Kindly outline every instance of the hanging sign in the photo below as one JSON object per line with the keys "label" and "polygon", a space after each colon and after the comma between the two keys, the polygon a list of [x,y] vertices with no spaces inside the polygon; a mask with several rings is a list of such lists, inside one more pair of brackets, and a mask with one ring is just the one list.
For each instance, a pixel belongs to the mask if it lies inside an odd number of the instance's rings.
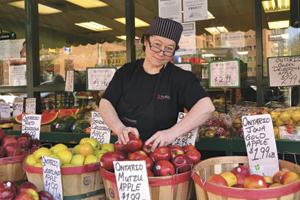
{"label": "hanging sign", "polygon": [[60,160],[58,159],[53,158],[45,156],[43,156],[42,159],[43,170],[44,190],[48,192],[53,196],[55,200],[63,200],[62,183],[61,171],[60,164]]}
{"label": "hanging sign", "polygon": [[74,70],[68,70],[66,73],[66,80],[65,87],[65,91],[69,92],[73,92],[74,90]]}
{"label": "hanging sign", "polygon": [[[175,145],[184,146],[188,145],[192,144],[190,145],[195,145],[196,140],[198,131],[198,128],[196,128],[192,130],[185,134],[181,136],[176,138],[175,141],[171,144]],[[182,112],[179,112],[178,117],[177,123],[182,120],[185,116],[186,114]]]}
{"label": "hanging sign", "polygon": [[0,118],[3,119],[7,119],[11,117],[11,111],[10,104],[8,103],[0,103]]}
{"label": "hanging sign", "polygon": [[124,200],[132,200],[136,199],[145,200],[151,200],[150,196],[148,179],[145,161],[115,161],[113,162],[114,166],[115,176],[116,178],[119,197],[119,199]]}
{"label": "hanging sign", "polygon": [[167,18],[178,22],[181,23],[182,21],[182,7],[181,0],[160,0],[158,1],[159,7],[159,17],[163,18]]}
{"label": "hanging sign", "polygon": [[102,68],[88,68],[87,71],[87,77],[88,75],[87,82],[88,82],[87,84],[88,90],[94,91],[105,90],[112,79],[116,71],[116,68],[104,68],[100,67]]}
{"label": "hanging sign", "polygon": [[235,60],[231,61],[215,62],[213,62],[209,64],[209,85],[211,88],[216,87],[227,87],[236,88],[240,86],[240,72],[239,61]]}
{"label": "hanging sign", "polygon": [[22,134],[27,133],[34,139],[40,139],[40,135],[41,121],[41,115],[29,114],[23,114],[22,117],[22,130],[21,132]]}
{"label": "hanging sign", "polygon": [[184,23],[182,24],[183,28],[183,31],[180,39],[179,44],[180,49],[177,50],[175,54],[176,55],[187,55],[196,54],[196,26],[195,22],[191,22],[189,23]]}
{"label": "hanging sign", "polygon": [[270,176],[272,177],[275,173],[279,171],[279,167],[277,149],[275,140],[273,127],[271,115],[267,114],[262,114],[264,115],[243,116],[242,120],[244,139],[247,151],[248,156],[249,166],[251,173],[258,174],[264,176]]}
{"label": "hanging sign", "polygon": [[111,132],[107,125],[104,122],[99,112],[92,111],[91,132],[90,136],[91,138],[95,138],[100,144],[109,143],[110,143],[110,140]]}
{"label": "hanging sign", "polygon": [[208,16],[208,7],[207,0],[184,0],[183,3],[183,14],[184,22],[187,22],[201,20],[207,20]]}
{"label": "hanging sign", "polygon": [[268,58],[268,65],[270,84],[271,87],[280,86],[291,86],[300,85],[300,56],[290,56],[286,57],[276,57]]}
{"label": "hanging sign", "polygon": [[25,113],[30,114],[35,114],[36,112],[36,98],[27,98],[25,101]]}
{"label": "hanging sign", "polygon": [[13,117],[15,117],[21,114],[22,112],[23,114],[23,98],[18,98],[17,96],[14,100],[13,105]]}
{"label": "hanging sign", "polygon": [[192,65],[187,63],[183,64],[177,64],[175,65],[187,71],[192,71]]}

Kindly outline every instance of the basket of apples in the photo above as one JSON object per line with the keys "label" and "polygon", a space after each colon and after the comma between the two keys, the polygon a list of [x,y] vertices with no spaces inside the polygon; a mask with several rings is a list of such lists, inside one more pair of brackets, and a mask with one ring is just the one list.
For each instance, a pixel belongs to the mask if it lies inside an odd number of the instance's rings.
{"label": "basket of apples", "polygon": [[25,158],[23,167],[29,181],[35,184],[38,190],[44,190],[42,163],[42,157],[46,156],[58,159],[60,161],[62,181],[62,187],[64,198],[73,199],[89,197],[90,200],[96,200],[105,198],[102,180],[99,174],[99,169],[100,167],[99,160],[104,153],[114,151],[114,144],[100,144],[95,138],[81,138],[80,143],[70,150],[65,144],[60,143],[53,146],[51,148],[41,147]]}
{"label": "basket of apples", "polygon": [[129,142],[126,144],[122,144],[117,141],[115,144],[115,152],[111,152],[104,154],[101,158],[100,163],[101,167],[100,170],[107,198],[111,200],[119,199],[115,175],[114,170],[113,161],[134,161],[141,160],[146,162],[147,172],[150,190],[151,199],[155,200],[162,199],[167,199],[180,200],[189,199],[191,192],[191,168],[200,161],[201,155],[199,151],[194,146],[190,145],[182,147],[175,145],[158,147],[151,153],[152,144],[144,145],[142,141],[132,134],[129,134]]}
{"label": "basket of apples", "polygon": [[276,172],[273,177],[256,175],[257,174],[250,174],[247,157],[239,156],[234,156],[228,157],[216,157],[205,160],[195,166],[192,173],[192,177],[194,181],[196,192],[197,200],[216,200],[220,199],[225,200],[233,199],[238,200],[252,199],[269,200],[294,200],[299,199],[300,189],[300,166],[287,161],[280,160],[279,163],[280,167],[280,171]]}
{"label": "basket of apples", "polygon": [[26,176],[25,173],[22,168],[22,163],[25,156],[31,152],[36,146],[37,145],[39,145],[39,141],[33,140],[31,138],[29,134],[23,134],[19,136],[6,135],[2,129],[0,129],[0,181],[10,180],[13,181],[19,181],[24,180]]}

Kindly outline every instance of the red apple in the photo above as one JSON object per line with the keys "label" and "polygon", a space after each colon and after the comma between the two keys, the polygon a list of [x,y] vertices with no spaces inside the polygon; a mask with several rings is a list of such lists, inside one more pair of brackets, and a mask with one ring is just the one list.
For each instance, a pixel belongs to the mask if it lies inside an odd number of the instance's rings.
{"label": "red apple", "polygon": [[21,193],[30,188],[37,191],[37,188],[33,183],[29,182],[25,182],[21,184],[18,189],[18,193]]}
{"label": "red apple", "polygon": [[189,171],[191,170],[193,165],[191,161],[184,155],[177,155],[172,161],[173,165],[175,166],[176,172],[180,173],[184,172]]}
{"label": "red apple", "polygon": [[235,174],[240,174],[244,176],[246,176],[250,175],[249,167],[244,165],[239,165],[241,166],[238,166],[232,169],[231,172]]}
{"label": "red apple", "polygon": [[127,142],[126,147],[127,152],[134,152],[140,150],[142,148],[143,144],[142,140],[141,140],[138,138],[133,134],[129,133],[128,138],[129,136],[129,141]]}
{"label": "red apple", "polygon": [[226,181],[229,187],[230,187],[237,184],[237,179],[236,175],[231,172],[227,171],[225,171],[220,174]]}
{"label": "red apple", "polygon": [[21,155],[25,152],[22,152],[21,148],[18,143],[11,143],[9,144],[5,146],[4,146],[6,153],[7,156],[10,157],[20,155]]}
{"label": "red apple", "polygon": [[227,182],[226,181],[222,176],[217,174],[215,174],[211,175],[208,179],[208,182],[219,185],[228,186]]}
{"label": "red apple", "polygon": [[234,173],[237,179],[237,185],[243,185],[246,177],[248,177],[243,175],[244,174]]}
{"label": "red apple", "polygon": [[185,154],[188,159],[195,165],[196,164],[200,161],[201,157],[201,155],[199,151],[197,150],[189,150],[191,151],[187,151]]}
{"label": "red apple", "polygon": [[149,155],[153,152],[151,151],[153,143],[149,143],[148,145],[144,144],[143,149],[143,151],[147,153]]}
{"label": "red apple", "polygon": [[146,157],[148,157],[146,153],[144,151],[140,150],[138,151],[134,151],[136,152],[130,153],[128,155],[128,159],[131,160],[140,160]]}
{"label": "red apple", "polygon": [[2,144],[4,147],[10,144],[18,143],[17,142],[17,141],[16,137],[11,135],[9,135],[5,136],[2,140]]}
{"label": "red apple", "polygon": [[287,184],[297,181],[299,179],[299,175],[297,173],[290,171],[287,172],[282,176],[281,183],[282,184],[284,185]]}
{"label": "red apple", "polygon": [[42,191],[38,192],[39,196],[39,200],[54,200],[54,198],[49,192],[45,191]]}
{"label": "red apple", "polygon": [[125,156],[122,153],[118,152],[108,152],[106,153],[101,157],[100,162],[101,167],[102,167],[107,170],[113,172],[114,170],[113,161],[121,161],[125,160]]}
{"label": "red apple", "polygon": [[10,181],[4,181],[0,183],[0,200],[13,200],[16,194],[17,188],[16,189],[16,184]]}
{"label": "red apple", "polygon": [[28,134],[23,134],[17,138],[17,141],[21,148],[26,148],[30,147],[31,142],[30,139],[31,141],[31,136]]}
{"label": "red apple", "polygon": [[172,163],[166,160],[160,160],[154,165],[153,170],[155,176],[165,176],[174,175],[175,173],[175,169]]}
{"label": "red apple", "polygon": [[154,162],[157,162],[161,160],[170,160],[171,156],[169,148],[165,146],[161,146],[163,147],[158,147],[154,152],[150,154],[152,159],[153,159]]}
{"label": "red apple", "polygon": [[171,158],[174,159],[177,155],[181,155],[185,153],[184,152],[182,148],[183,147],[181,147],[177,145],[173,145],[169,146],[169,147],[171,155]]}
{"label": "red apple", "polygon": [[194,147],[196,146],[191,145],[187,145],[182,147],[184,151],[185,152],[187,152],[193,150],[199,151]]}
{"label": "red apple", "polygon": [[244,185],[245,188],[259,189],[260,188],[267,188],[268,186],[268,185],[265,180],[263,176],[258,175],[254,174],[252,174],[245,178]]}
{"label": "red apple", "polygon": [[125,144],[123,144],[118,141],[114,144],[115,151],[117,152],[121,152],[126,153],[126,149]]}
{"label": "red apple", "polygon": [[39,194],[34,189],[28,188],[30,189],[25,190],[17,195],[15,200],[39,200]]}
{"label": "red apple", "polygon": [[281,170],[277,172],[273,175],[273,182],[276,183],[281,183],[281,182],[283,175],[288,171],[286,171]]}
{"label": "red apple", "polygon": [[0,129],[0,143],[1,141],[6,135],[4,131],[2,130],[4,129]]}
{"label": "red apple", "polygon": [[154,175],[152,171],[148,169],[147,170],[147,176],[149,177],[153,177]]}

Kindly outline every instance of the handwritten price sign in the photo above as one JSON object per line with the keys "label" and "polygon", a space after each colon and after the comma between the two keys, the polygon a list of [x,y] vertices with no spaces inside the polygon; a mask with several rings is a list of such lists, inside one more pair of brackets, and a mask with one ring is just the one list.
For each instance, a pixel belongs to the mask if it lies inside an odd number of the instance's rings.
{"label": "handwritten price sign", "polygon": [[88,81],[88,90],[96,91],[101,90],[105,90],[112,79],[116,70],[116,68],[89,68],[87,69]]}
{"label": "handwritten price sign", "polygon": [[251,173],[258,174],[264,176],[273,176],[279,169],[278,157],[277,153],[277,149],[275,141],[273,126],[271,117],[268,113],[263,115],[243,116],[242,118],[243,132],[248,156],[249,164],[250,169]]}
{"label": "handwritten price sign", "polygon": [[300,85],[300,56],[292,56],[290,57],[280,57],[268,58],[269,77],[270,79],[270,86],[289,86]]}
{"label": "handwritten price sign", "polygon": [[23,114],[22,117],[22,134],[27,133],[34,139],[40,139],[40,135],[41,119],[41,115],[27,114]]}
{"label": "handwritten price sign", "polygon": [[104,122],[99,112],[92,111],[92,117],[91,128],[91,132],[90,137],[93,138],[94,138],[102,144],[106,143],[110,143],[110,138],[111,132],[107,125]]}
{"label": "handwritten price sign", "polygon": [[72,70],[68,71],[66,73],[66,80],[65,87],[65,91],[69,92],[73,92],[74,90],[74,71]]}
{"label": "handwritten price sign", "polygon": [[239,61],[226,61],[222,62],[214,62],[210,63],[209,68],[209,86],[212,87],[239,87],[240,85],[240,74]]}

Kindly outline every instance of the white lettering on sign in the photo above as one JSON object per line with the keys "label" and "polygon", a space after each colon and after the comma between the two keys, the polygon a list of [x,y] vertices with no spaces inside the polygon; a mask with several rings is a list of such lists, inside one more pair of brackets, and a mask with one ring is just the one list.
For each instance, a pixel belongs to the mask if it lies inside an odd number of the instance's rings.
{"label": "white lettering on sign", "polygon": [[17,98],[19,97],[15,98],[14,102],[13,103],[13,117],[15,117],[21,114],[22,112],[23,114],[23,98]]}
{"label": "white lettering on sign", "polygon": [[40,139],[40,135],[41,119],[41,115],[27,114],[23,114],[22,117],[22,134],[27,133],[33,138],[36,139]]}
{"label": "white lettering on sign", "polygon": [[35,114],[36,112],[36,98],[27,98],[25,102],[25,113],[30,114]]}
{"label": "white lettering on sign", "polygon": [[[176,138],[174,142],[171,144],[175,145],[184,146],[191,144],[191,145],[195,145],[195,143],[198,131],[198,128],[196,128],[192,130],[185,134],[181,136]],[[177,123],[182,120],[185,116],[186,114],[182,112],[179,112],[178,117]]]}
{"label": "white lettering on sign", "polygon": [[106,143],[110,143],[110,140],[111,132],[107,125],[104,122],[99,112],[92,111],[91,132],[90,137],[93,138],[94,138],[102,144]]}
{"label": "white lettering on sign", "polygon": [[61,173],[60,164],[60,160],[58,159],[53,158],[45,156],[43,156],[42,159],[43,170],[44,190],[52,194],[55,200],[63,200],[62,184]]}
{"label": "white lettering on sign", "polygon": [[74,71],[72,70],[70,70],[66,72],[66,80],[65,87],[65,91],[69,92],[73,92],[74,90]]}
{"label": "white lettering on sign", "polygon": [[88,90],[105,90],[108,86],[114,75],[116,71],[116,68],[89,68],[87,69],[88,81]]}
{"label": "white lettering on sign", "polygon": [[114,164],[115,176],[116,178],[119,197],[119,199],[124,200],[151,200],[150,196],[148,179],[145,161],[114,161],[113,164]]}
{"label": "white lettering on sign", "polygon": [[0,118],[2,119],[6,119],[11,117],[11,111],[10,104],[8,103],[0,103]]}
{"label": "white lettering on sign", "polygon": [[280,57],[268,58],[268,67],[270,82],[270,86],[291,86],[300,85],[300,56],[292,56],[290,57]]}
{"label": "white lettering on sign", "polygon": [[250,169],[251,173],[258,174],[264,176],[273,176],[279,169],[278,157],[274,134],[273,126],[271,116],[268,114],[262,114],[264,115],[243,116],[242,120],[244,139],[247,151]]}
{"label": "white lettering on sign", "polygon": [[209,86],[212,87],[239,87],[240,85],[240,74],[239,61],[226,61],[222,62],[214,62],[210,63],[209,68]]}

